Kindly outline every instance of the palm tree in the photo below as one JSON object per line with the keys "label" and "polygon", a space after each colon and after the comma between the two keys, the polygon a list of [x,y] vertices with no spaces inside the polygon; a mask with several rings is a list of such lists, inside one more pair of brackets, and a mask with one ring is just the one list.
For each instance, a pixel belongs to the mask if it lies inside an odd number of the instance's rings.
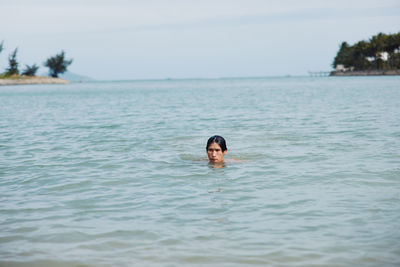
{"label": "palm tree", "polygon": [[16,48],[10,55],[8,61],[9,59],[9,66],[6,70],[5,76],[17,75],[19,74],[18,65],[17,59],[16,59],[18,48]]}
{"label": "palm tree", "polygon": [[[372,37],[367,41],[360,41],[352,46],[343,41],[332,64],[335,69],[337,65],[342,64],[346,67],[350,67],[352,66],[357,70],[378,69],[384,69],[388,68],[395,69],[400,69],[400,32],[393,34],[386,34],[380,33]],[[385,61],[383,57],[386,52],[389,58]],[[369,58],[373,58],[372,63],[370,62]]]}
{"label": "palm tree", "polygon": [[388,64],[389,62],[389,68],[395,68],[396,64],[395,59],[396,59],[395,55],[395,51],[399,50],[400,48],[400,32],[396,34],[394,34],[388,35],[385,41],[386,41],[384,47],[384,51],[388,53],[389,55]]}
{"label": "palm tree", "polygon": [[368,69],[370,64],[368,60],[367,61],[368,47],[368,43],[364,41],[360,41],[354,45],[352,51],[353,51],[351,59],[356,70],[363,70]]}
{"label": "palm tree", "polygon": [[351,52],[351,46],[346,42],[342,42],[340,46],[339,50],[332,64],[335,69],[337,66],[338,65],[345,65],[343,66],[348,67],[351,65],[349,61],[350,56]]}
{"label": "palm tree", "polygon": [[380,34],[374,36],[370,39],[369,46],[370,50],[370,54],[372,54],[375,59],[374,61],[375,63],[375,68],[378,69],[383,69],[383,61],[381,57],[382,57],[382,52],[384,52],[385,43],[386,41],[387,35],[382,33],[378,33]]}
{"label": "palm tree", "polygon": [[25,69],[22,73],[22,75],[29,76],[35,76],[37,71],[39,68],[40,67],[35,64],[34,64],[30,66],[29,65],[25,65]]}
{"label": "palm tree", "polygon": [[45,66],[49,68],[49,73],[51,77],[53,77],[57,78],[58,76],[58,74],[63,73],[67,70],[67,67],[71,64],[73,60],[72,59],[68,60],[65,59],[65,52],[63,51],[61,51],[61,53],[56,55],[56,56],[48,58],[44,65]]}

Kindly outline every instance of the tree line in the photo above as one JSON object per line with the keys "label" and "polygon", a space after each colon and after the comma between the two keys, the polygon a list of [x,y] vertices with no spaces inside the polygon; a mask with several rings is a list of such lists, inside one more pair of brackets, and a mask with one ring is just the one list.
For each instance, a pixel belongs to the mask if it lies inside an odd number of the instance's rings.
{"label": "tree line", "polygon": [[[0,73],[0,78],[14,77],[17,76],[36,76],[36,73],[40,67],[35,64],[31,65],[25,65],[25,67],[21,72],[19,69],[19,63],[17,59],[18,48],[14,48],[16,49],[9,55],[8,60],[8,67],[6,68],[4,73]],[[72,63],[72,59],[67,60],[65,57],[65,52],[61,51],[60,53],[48,58],[43,64],[44,66],[49,68],[49,76],[57,78],[59,74],[61,74],[67,71],[67,67]],[[0,54],[4,48],[4,40],[0,44]]]}
{"label": "tree line", "polygon": [[363,40],[358,42],[353,45],[350,45],[346,42],[342,42],[332,65],[335,69],[338,65],[342,65],[346,68],[357,70],[381,70],[400,69],[400,33],[390,34],[379,33],[373,36],[367,41]]}

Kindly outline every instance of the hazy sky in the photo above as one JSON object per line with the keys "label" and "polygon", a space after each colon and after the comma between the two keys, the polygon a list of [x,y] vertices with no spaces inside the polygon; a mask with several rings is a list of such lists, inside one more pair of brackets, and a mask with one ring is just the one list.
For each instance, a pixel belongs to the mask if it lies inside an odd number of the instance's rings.
{"label": "hazy sky", "polygon": [[42,65],[46,59],[64,49],[68,58],[74,59],[69,71],[102,80],[131,79],[210,77],[304,75],[310,70],[330,70],[332,61],[342,40],[351,43],[371,37],[379,32],[392,33],[400,31],[400,0],[337,0],[333,1],[311,0],[298,1],[294,0],[229,0],[194,0],[148,0],[144,1],[126,0],[0,0],[0,41],[4,40],[5,49],[0,55],[0,72],[4,71],[8,64],[7,57],[15,47],[19,47],[18,58],[20,65],[36,63],[41,66],[39,73],[48,72]]}

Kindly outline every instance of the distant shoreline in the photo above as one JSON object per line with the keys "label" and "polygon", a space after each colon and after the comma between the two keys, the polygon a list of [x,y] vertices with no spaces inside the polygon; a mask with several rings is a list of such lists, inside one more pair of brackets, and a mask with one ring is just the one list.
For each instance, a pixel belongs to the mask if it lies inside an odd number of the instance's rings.
{"label": "distant shoreline", "polygon": [[355,71],[334,71],[330,72],[330,76],[377,76],[396,75],[400,75],[400,69],[395,69],[397,70],[375,70]]}
{"label": "distant shoreline", "polygon": [[41,84],[69,84],[70,82],[64,79],[58,78],[39,76],[35,76],[33,77],[20,77],[12,78],[14,77],[8,78],[0,78],[0,86],[13,85],[20,85]]}

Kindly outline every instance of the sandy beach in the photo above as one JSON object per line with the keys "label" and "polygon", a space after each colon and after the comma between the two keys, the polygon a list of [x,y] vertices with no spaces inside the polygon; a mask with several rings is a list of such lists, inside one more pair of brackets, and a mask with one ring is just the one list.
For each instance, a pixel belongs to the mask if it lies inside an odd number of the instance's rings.
{"label": "sandy beach", "polygon": [[0,86],[5,85],[17,85],[36,84],[67,84],[70,82],[68,81],[60,78],[46,77],[40,76],[37,76],[33,77],[20,77],[16,78],[0,79]]}

